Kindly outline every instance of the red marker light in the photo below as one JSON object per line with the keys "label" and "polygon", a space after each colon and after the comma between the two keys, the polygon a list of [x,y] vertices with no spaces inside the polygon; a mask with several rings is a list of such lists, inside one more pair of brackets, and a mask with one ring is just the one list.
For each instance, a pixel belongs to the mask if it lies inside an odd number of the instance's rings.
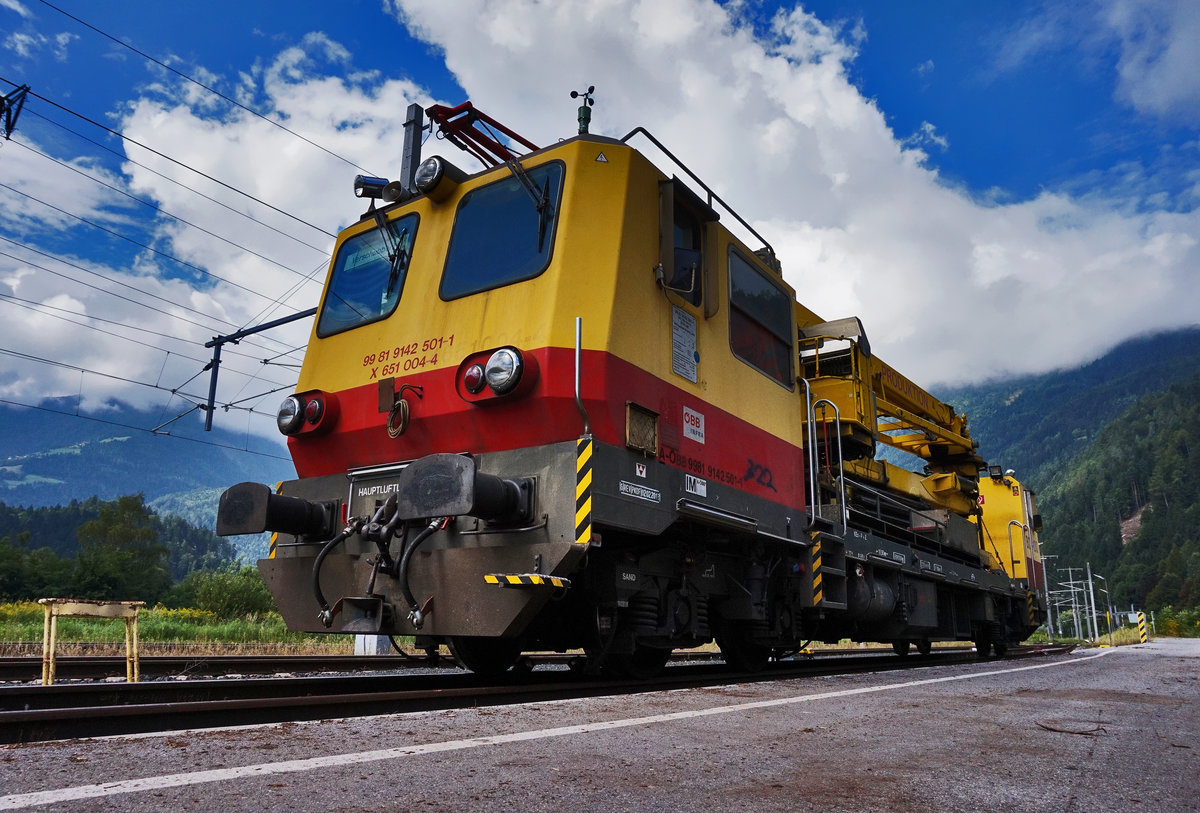
{"label": "red marker light", "polygon": [[479,364],[473,364],[464,371],[463,378],[463,384],[466,390],[471,394],[475,394],[481,391],[485,383],[484,368]]}
{"label": "red marker light", "polygon": [[314,425],[318,423],[324,412],[324,404],[319,398],[313,398],[307,401],[304,411],[306,421],[310,424]]}

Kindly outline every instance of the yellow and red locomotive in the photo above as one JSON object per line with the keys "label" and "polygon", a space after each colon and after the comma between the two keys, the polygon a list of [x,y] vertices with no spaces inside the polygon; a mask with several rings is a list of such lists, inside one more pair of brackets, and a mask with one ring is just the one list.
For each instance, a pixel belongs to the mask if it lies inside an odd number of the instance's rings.
{"label": "yellow and red locomotive", "polygon": [[[857,318],[827,322],[797,302],[768,243],[642,128],[619,140],[585,133],[539,150],[467,104],[427,111],[444,135],[491,166],[470,176],[440,156],[419,163],[420,109],[411,110],[402,180],[356,179],[371,209],[339,236],[295,394],[286,399],[277,416],[300,477],[273,491],[255,483],[234,486],[221,497],[218,533],[276,532],[270,557],[258,564],[290,628],[415,636],[446,643],[465,665],[482,673],[506,670],[524,650],[584,650],[592,667],[639,676],[657,671],[672,650],[717,641],[729,663],[752,670],[813,640],[891,641],[899,653],[938,640],[974,640],[983,652],[1023,639],[1040,621],[1037,597],[985,548],[977,518],[979,459],[962,418],[874,358]],[[920,476],[873,458],[879,441],[919,455],[928,469]],[[629,142],[650,142],[689,179],[665,174]],[[750,247],[721,222],[730,217],[762,245]]]}

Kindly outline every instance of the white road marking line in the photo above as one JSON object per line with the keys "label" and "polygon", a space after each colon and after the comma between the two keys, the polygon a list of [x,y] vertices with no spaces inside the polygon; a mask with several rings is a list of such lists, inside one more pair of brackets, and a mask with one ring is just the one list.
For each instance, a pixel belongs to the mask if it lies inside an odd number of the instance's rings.
{"label": "white road marking line", "polygon": [[1114,651],[1110,649],[1077,659],[968,674],[826,692],[822,693],[632,718],[426,744],[245,766],[148,777],[0,797],[0,810],[12,810],[58,803],[246,778],[300,772],[415,756],[597,732],[797,704],[1020,672],[1076,664],[1110,654]]}

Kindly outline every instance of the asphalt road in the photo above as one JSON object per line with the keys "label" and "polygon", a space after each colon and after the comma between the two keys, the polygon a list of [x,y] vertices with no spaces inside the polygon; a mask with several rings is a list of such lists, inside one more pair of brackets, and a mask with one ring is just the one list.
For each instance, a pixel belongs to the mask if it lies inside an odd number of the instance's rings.
{"label": "asphalt road", "polygon": [[1200,640],[1161,639],[1152,644],[1019,661],[992,661],[923,670],[783,681],[602,699],[127,738],[0,747],[0,809],[72,811],[436,811],[447,810],[598,811],[825,810],[1200,811]]}

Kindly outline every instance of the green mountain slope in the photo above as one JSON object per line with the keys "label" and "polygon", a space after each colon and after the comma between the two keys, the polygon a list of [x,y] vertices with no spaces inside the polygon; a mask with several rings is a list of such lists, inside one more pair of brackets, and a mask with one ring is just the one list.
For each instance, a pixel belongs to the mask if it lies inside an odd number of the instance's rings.
{"label": "green mountain slope", "polygon": [[980,443],[980,454],[990,462],[1017,470],[1017,476],[1036,488],[1044,488],[1056,472],[1089,447],[1101,430],[1142,397],[1162,390],[1200,369],[1200,328],[1161,333],[1125,342],[1099,359],[1082,367],[967,386],[932,388],[937,396],[968,416],[971,433]]}
{"label": "green mountain slope", "polygon": [[1200,411],[1200,328],[1157,334],[1124,343],[1097,361],[1079,368],[964,387],[938,389],[937,395],[968,415],[973,436],[980,441],[980,453],[990,462],[1015,469],[1019,478],[1037,492],[1046,527],[1042,536],[1045,552],[1059,557],[1054,565],[1080,567],[1089,561],[1096,572],[1104,575],[1116,606],[1200,606],[1200,549],[1196,542],[1200,516],[1200,479],[1192,474],[1193,450],[1200,452]]}
{"label": "green mountain slope", "polygon": [[[170,427],[177,435],[155,435],[129,426],[154,427],[165,419],[157,414],[136,411],[113,404],[112,409],[91,420],[48,411],[0,405],[0,503],[33,507],[59,505],[96,496],[109,500],[128,494],[142,493],[149,503],[162,496],[183,494],[202,489],[221,489],[241,481],[275,482],[296,476],[282,444],[216,428],[212,433],[204,433],[197,425],[181,422]],[[70,412],[69,405],[50,403],[49,408]]]}
{"label": "green mountain slope", "polygon": [[1200,463],[1200,373],[1137,401],[1096,436],[1095,441],[1049,483],[1042,494],[1041,503],[1046,525],[1045,549],[1073,563],[1091,562],[1094,571],[1106,576],[1110,593],[1119,607],[1131,603],[1152,608],[1200,606],[1200,477],[1196,476],[1194,464]]}

